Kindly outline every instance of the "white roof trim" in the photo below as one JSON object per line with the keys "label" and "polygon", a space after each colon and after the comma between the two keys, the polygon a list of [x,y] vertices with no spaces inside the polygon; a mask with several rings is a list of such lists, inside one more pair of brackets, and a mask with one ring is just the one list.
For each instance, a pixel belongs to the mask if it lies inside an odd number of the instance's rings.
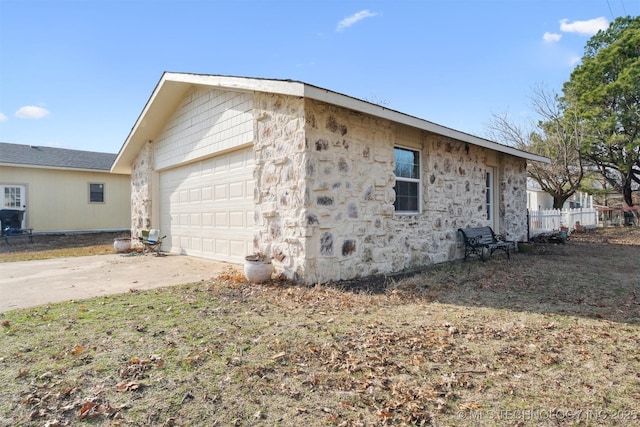
{"label": "white roof trim", "polygon": [[305,83],[288,80],[281,80],[240,77],[213,75],[185,74],[186,73],[165,73],[162,79],[177,82],[236,90],[243,91],[252,91],[263,92],[302,97],[305,96]]}
{"label": "white roof trim", "polygon": [[86,172],[98,174],[105,174],[110,175],[113,173],[108,169],[99,169],[79,168],[64,166],[37,165],[32,164],[16,163],[4,163],[0,162],[0,167],[9,167],[29,169],[59,170],[73,172]]}
{"label": "white roof trim", "polygon": [[312,86],[306,85],[305,97],[314,99],[346,108],[376,116],[424,130],[430,132],[501,152],[534,161],[550,163],[548,158],[530,153],[508,146],[459,131],[390,109],[363,101],[351,97]]}
{"label": "white roof trim", "polygon": [[304,97],[375,116],[482,147],[529,160],[545,163],[550,163],[550,159],[459,131],[365,101],[298,81],[197,74],[165,72],[158,83],[121,149],[112,167],[112,172],[129,173],[134,154],[131,150],[137,151],[142,143],[146,142],[153,129],[149,129],[149,125],[153,126],[153,118],[146,120],[157,98],[161,97],[164,92],[169,92],[171,88],[175,89],[175,85],[184,86],[184,92],[193,85],[216,87],[238,91],[274,93],[291,96]]}

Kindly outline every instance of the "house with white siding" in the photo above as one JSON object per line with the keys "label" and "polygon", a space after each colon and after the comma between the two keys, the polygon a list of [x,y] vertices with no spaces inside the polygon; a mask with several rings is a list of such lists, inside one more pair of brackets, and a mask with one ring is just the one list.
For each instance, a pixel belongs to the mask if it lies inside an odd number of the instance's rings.
{"label": "house with white siding", "polygon": [[497,233],[508,233],[511,240],[526,239],[527,225],[526,160],[549,161],[543,157],[531,154],[352,97],[298,81],[179,73],[164,73],[119,152],[111,172],[131,175],[131,229],[134,236],[144,229],[159,228],[165,236],[162,250],[241,264],[245,256],[259,251],[272,257],[276,273],[299,282],[311,284],[406,270],[463,257],[463,246],[457,228],[471,226],[491,225]]}

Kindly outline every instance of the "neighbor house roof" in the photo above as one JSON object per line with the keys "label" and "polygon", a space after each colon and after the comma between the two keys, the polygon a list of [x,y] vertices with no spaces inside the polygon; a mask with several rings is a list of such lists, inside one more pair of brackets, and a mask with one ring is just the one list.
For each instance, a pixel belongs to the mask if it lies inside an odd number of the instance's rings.
{"label": "neighbor house roof", "polygon": [[155,139],[190,88],[194,86],[203,86],[234,91],[255,92],[262,92],[308,98],[404,124],[430,132],[529,160],[550,163],[548,158],[530,153],[443,126],[375,104],[299,81],[200,74],[164,72],[117,156],[112,168],[112,172],[121,173],[130,173],[133,160],[145,142]]}
{"label": "neighbor house roof", "polygon": [[81,170],[98,171],[110,171],[113,163],[116,158],[116,154],[95,152],[40,146],[0,143],[0,166],[9,166],[32,167]]}

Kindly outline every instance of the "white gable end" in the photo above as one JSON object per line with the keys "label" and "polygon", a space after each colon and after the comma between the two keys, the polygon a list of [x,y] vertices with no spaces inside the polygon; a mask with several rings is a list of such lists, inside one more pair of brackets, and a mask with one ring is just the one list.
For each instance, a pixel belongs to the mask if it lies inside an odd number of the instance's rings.
{"label": "white gable end", "polygon": [[253,142],[252,110],[253,106],[252,95],[248,93],[227,91],[202,87],[194,87],[183,100],[155,143],[154,164],[156,170],[162,170],[173,166],[191,162]]}

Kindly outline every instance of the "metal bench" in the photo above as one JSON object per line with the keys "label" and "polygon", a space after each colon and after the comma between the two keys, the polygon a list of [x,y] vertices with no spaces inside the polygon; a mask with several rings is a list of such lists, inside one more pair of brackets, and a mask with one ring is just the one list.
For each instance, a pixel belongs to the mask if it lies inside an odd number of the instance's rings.
{"label": "metal bench", "polygon": [[511,241],[508,241],[501,237],[497,237],[493,230],[488,226],[476,227],[472,228],[458,229],[463,237],[465,248],[464,259],[466,260],[469,255],[474,254],[479,255],[483,262],[486,260],[485,255],[485,250],[489,252],[489,257],[491,257],[496,250],[500,250],[504,251],[510,260],[510,249],[515,247],[515,242]]}
{"label": "metal bench", "polygon": [[11,239],[18,237],[27,237],[29,242],[29,243],[33,243],[33,229],[30,228],[26,229],[5,229],[2,233],[2,237],[5,241],[8,246]]}

